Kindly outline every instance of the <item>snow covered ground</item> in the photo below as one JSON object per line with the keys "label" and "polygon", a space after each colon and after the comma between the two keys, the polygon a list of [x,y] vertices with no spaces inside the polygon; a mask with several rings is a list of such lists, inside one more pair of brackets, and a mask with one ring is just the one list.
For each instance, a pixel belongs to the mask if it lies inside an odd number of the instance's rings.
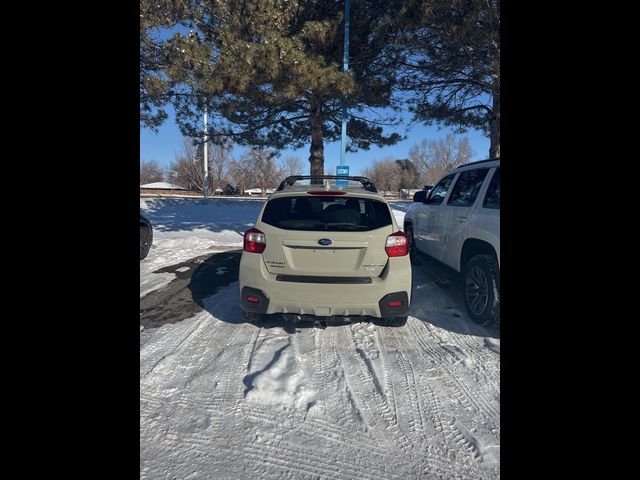
{"label": "snow covered ground", "polygon": [[146,259],[140,263],[140,298],[155,290],[165,287],[176,277],[173,273],[152,273],[160,268],[179,263],[198,256],[224,250],[230,247],[242,248],[244,232],[253,225],[265,200],[246,200],[212,199],[207,203],[198,198],[140,198],[140,210],[153,224],[153,242],[150,253]]}
{"label": "snow covered ground", "polygon": [[[319,329],[280,324],[262,328],[242,322],[236,281],[204,300],[204,309],[190,319],[140,332],[140,478],[211,479],[279,478],[306,479],[437,479],[492,479],[500,477],[500,348],[499,329],[478,327],[469,320],[456,293],[444,287],[431,270],[414,266],[414,294],[411,314],[405,328],[392,328],[363,323]],[[141,208],[154,224],[154,248],[141,264],[141,294],[166,286],[172,279],[154,270],[228,247],[242,247],[241,233],[254,222],[263,201],[212,200],[206,205],[195,199],[141,199]],[[400,226],[408,203],[391,203]]]}

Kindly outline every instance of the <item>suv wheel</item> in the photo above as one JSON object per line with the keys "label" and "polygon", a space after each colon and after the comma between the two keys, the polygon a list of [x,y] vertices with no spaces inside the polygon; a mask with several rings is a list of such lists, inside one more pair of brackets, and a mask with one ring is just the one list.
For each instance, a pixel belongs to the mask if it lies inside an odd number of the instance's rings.
{"label": "suv wheel", "polygon": [[243,314],[243,318],[245,322],[255,324],[258,326],[265,320],[265,315],[256,313],[254,312],[249,312],[243,311],[242,314]]}
{"label": "suv wheel", "polygon": [[409,252],[410,260],[412,264],[418,264],[417,254],[416,250],[413,230],[412,226],[407,225],[405,230],[408,237],[409,243]]}
{"label": "suv wheel", "polygon": [[150,248],[150,233],[148,229],[144,226],[140,226],[140,260],[142,260],[148,255]]}
{"label": "suv wheel", "polygon": [[377,323],[382,326],[396,327],[400,327],[405,325],[407,321],[408,316],[403,316],[399,317],[385,317],[378,319]]}
{"label": "suv wheel", "polygon": [[475,255],[467,264],[464,271],[464,298],[467,311],[471,319],[480,325],[486,326],[495,322],[499,319],[500,311],[500,291],[498,270],[496,258],[490,255]]}

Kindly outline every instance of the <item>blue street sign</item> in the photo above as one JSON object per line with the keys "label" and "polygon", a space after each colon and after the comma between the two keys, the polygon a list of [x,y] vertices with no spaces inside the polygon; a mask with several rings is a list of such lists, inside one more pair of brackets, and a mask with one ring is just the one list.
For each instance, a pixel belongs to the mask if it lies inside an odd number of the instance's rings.
{"label": "blue street sign", "polygon": [[[339,176],[349,176],[349,166],[347,165],[339,165],[341,166],[336,166],[336,175]],[[348,180],[336,180],[336,185],[348,185]]]}

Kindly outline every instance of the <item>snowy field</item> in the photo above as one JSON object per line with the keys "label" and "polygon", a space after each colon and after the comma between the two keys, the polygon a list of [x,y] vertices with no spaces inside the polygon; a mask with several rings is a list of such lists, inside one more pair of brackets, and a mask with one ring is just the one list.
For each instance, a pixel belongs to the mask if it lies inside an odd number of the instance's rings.
{"label": "snowy field", "polygon": [[[424,479],[495,479],[500,477],[500,330],[480,327],[469,321],[458,295],[444,287],[430,268],[413,266],[414,296],[408,324],[400,328],[381,327],[366,323],[320,329],[282,326],[262,328],[242,322],[237,281],[204,300],[204,308],[191,319],[140,332],[140,476],[144,479]],[[141,297],[170,284],[174,274],[152,272],[194,257],[242,246],[242,232],[252,225],[264,201],[212,200],[207,204],[195,199],[153,199],[140,199],[141,210],[154,224],[154,243],[148,257],[140,263]],[[399,226],[410,202],[391,203]]]}

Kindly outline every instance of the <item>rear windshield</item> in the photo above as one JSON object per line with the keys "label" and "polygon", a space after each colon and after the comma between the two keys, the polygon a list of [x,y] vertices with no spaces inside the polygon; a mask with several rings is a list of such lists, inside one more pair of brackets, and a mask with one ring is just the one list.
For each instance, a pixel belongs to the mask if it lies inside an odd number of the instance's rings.
{"label": "rear windshield", "polygon": [[376,229],[393,224],[387,203],[366,198],[360,198],[296,196],[297,197],[282,197],[270,200],[267,203],[262,218],[262,222],[285,230],[338,231],[366,231]]}

